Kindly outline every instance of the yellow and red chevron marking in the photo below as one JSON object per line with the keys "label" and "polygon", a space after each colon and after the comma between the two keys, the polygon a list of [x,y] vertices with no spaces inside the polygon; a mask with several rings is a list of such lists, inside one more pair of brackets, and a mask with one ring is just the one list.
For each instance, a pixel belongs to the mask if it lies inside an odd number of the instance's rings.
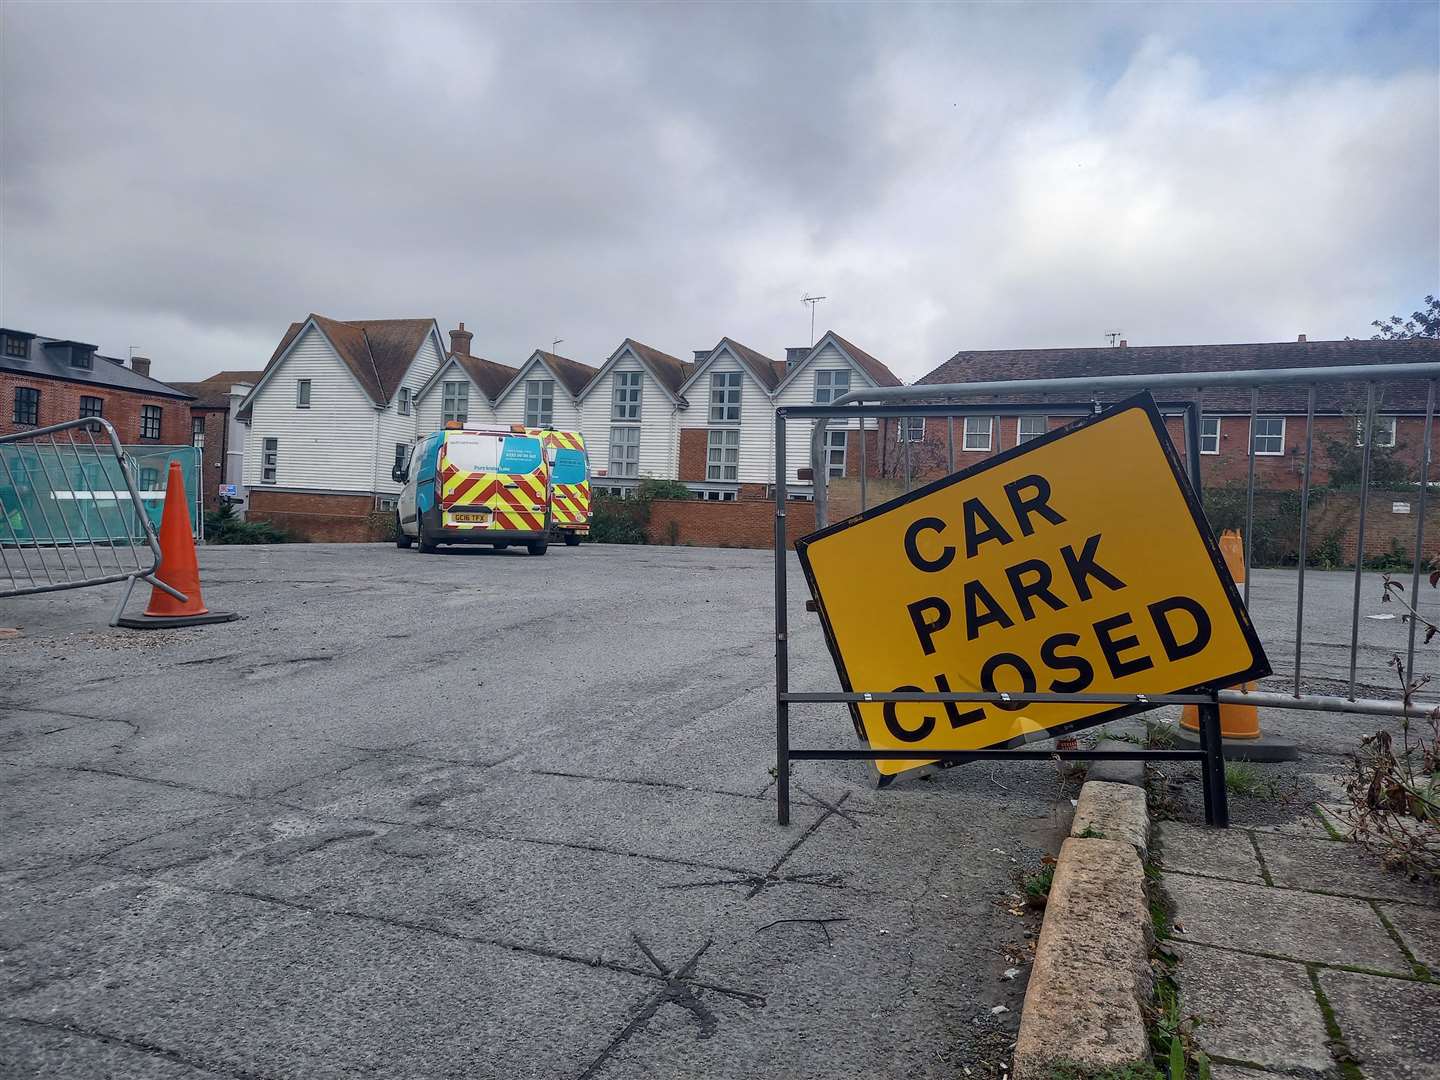
{"label": "yellow and red chevron marking", "polygon": [[538,532],[544,530],[546,495],[543,476],[536,474],[501,474],[496,477],[496,483],[490,503],[493,515],[492,528],[499,530]]}
{"label": "yellow and red chevron marking", "polygon": [[560,525],[587,525],[590,515],[590,503],[588,486],[583,484],[552,485],[552,521]]}
{"label": "yellow and red chevron marking", "polygon": [[577,432],[560,431],[548,429],[527,429],[527,434],[540,438],[544,446],[580,450],[584,449],[583,437]]}

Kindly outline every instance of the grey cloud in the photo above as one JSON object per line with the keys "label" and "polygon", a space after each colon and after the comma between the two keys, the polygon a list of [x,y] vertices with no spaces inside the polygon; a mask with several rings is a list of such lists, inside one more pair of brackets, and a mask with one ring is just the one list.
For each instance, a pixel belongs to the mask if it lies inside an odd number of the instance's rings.
{"label": "grey cloud", "polygon": [[566,353],[596,363],[628,334],[682,355],[727,333],[774,355],[809,334],[801,292],[826,292],[820,318],[914,378],[958,348],[1092,343],[1117,322],[1138,342],[1353,334],[1439,284],[1435,12],[1417,5],[1406,18],[1360,6],[1294,9],[759,5],[522,6],[10,5],[0,40],[1,316],[8,325],[95,341],[112,353],[138,342],[172,379],[263,363],[287,323],[312,309],[343,318],[428,314],[475,329],[477,350],[511,363],[558,336]]}

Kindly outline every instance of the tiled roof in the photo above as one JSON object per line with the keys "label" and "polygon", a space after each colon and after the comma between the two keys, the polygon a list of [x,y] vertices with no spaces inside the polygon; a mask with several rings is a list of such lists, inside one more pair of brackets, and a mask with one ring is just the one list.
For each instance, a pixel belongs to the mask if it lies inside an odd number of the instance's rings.
{"label": "tiled roof", "polygon": [[369,320],[340,321],[313,313],[304,321],[290,325],[264,371],[269,372],[293,341],[305,322],[312,321],[330,341],[337,353],[375,404],[384,406],[390,401],[434,322],[430,319]]}
{"label": "tiled roof", "polygon": [[783,376],[785,366],[782,362],[774,361],[726,336],[722,342],[746,367],[767,391],[773,391]]}
{"label": "tiled roof", "polygon": [[693,372],[696,366],[627,337],[624,343],[648,366],[658,380],[665,386],[672,396],[678,396],[681,387]]}
{"label": "tiled roof", "polygon": [[494,402],[518,374],[518,369],[479,357],[451,352],[450,356],[461,367],[489,401]]}
{"label": "tiled roof", "polygon": [[856,346],[833,331],[828,331],[827,334],[840,344],[851,357],[869,376],[877,386],[903,386],[902,380],[893,374],[887,366],[876,358]]}
{"label": "tiled roof", "polygon": [[537,350],[539,355],[573,397],[578,397],[598,372],[598,369],[571,359],[548,352]]}
{"label": "tiled roof", "polygon": [[[1374,366],[1418,362],[1440,362],[1440,339],[1412,339],[1397,341],[1354,340],[1207,345],[963,351],[918,380],[918,384],[978,382],[1117,375],[1344,366]],[[1302,383],[1261,389],[1259,406],[1262,411],[1305,412],[1307,389]],[[1424,381],[1384,382],[1383,407],[1399,410],[1424,410],[1426,391]],[[1363,395],[1362,384],[1319,388],[1316,407],[1322,412],[1349,411]],[[1201,400],[1206,409],[1249,411],[1250,390],[1219,388],[1203,390]],[[1195,391],[1152,391],[1159,399],[1188,400]],[[1038,400],[1039,395],[1006,395],[1005,400]]]}
{"label": "tiled roof", "polygon": [[[190,396],[186,391],[137,372],[123,361],[94,352],[94,346],[41,336],[19,331],[0,330],[0,334],[11,334],[26,339],[28,346],[27,358],[10,357],[0,350],[0,371],[41,378],[62,380],[99,387],[178,398]],[[74,367],[59,355],[67,345],[75,345],[92,353],[91,367],[87,369]],[[56,348],[45,348],[48,343]]]}
{"label": "tiled roof", "polygon": [[233,371],[223,371],[197,382],[177,382],[170,384],[194,397],[193,407],[214,409],[228,407],[230,399],[229,388],[235,384],[255,384],[264,372],[260,371]]}

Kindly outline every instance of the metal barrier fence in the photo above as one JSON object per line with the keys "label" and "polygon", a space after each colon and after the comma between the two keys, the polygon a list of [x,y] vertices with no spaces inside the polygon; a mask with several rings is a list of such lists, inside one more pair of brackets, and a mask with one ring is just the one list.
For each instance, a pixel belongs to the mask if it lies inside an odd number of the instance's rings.
{"label": "metal barrier fence", "polygon": [[85,418],[0,437],[0,571],[0,598],[41,593],[123,581],[127,584],[110,624],[116,625],[137,580],[148,581],[183,601],[186,597],[155,577],[162,558],[155,525],[144,500],[147,492],[137,485],[135,464],[125,452],[112,425],[102,418]]}
{"label": "metal barrier fence", "polygon": [[[1424,716],[1436,705],[1415,703],[1408,688],[1391,700],[1355,697],[1367,515],[1380,391],[1396,391],[1424,404],[1395,410],[1424,417],[1408,602],[1418,604],[1440,362],[1385,365],[1085,377],[873,388],[844,395],[830,404],[777,409],[775,417],[775,490],[776,776],[779,823],[788,825],[792,760],[918,760],[955,764],[984,759],[1018,759],[1199,761],[1208,823],[1224,827],[1229,820],[1220,730],[1221,704],[1390,716]],[[892,693],[875,690],[808,692],[790,688],[786,514],[789,498],[786,453],[787,424],[814,419],[809,437],[816,529],[826,527],[830,477],[827,433],[831,419],[859,423],[860,506],[867,509],[866,426],[872,420],[881,430],[890,419],[909,429],[910,417],[945,417],[949,432],[947,466],[955,471],[954,419],[1032,414],[1053,417],[1085,415],[1142,390],[1161,396],[1190,391],[1189,401],[1165,401],[1160,411],[1181,419],[1188,479],[1198,499],[1203,495],[1201,428],[1209,391],[1211,408],[1228,416],[1248,416],[1244,528],[1245,602],[1249,602],[1255,502],[1257,418],[1298,413],[1281,405],[1275,388],[1299,386],[1305,390],[1305,442],[1301,481],[1293,682],[1291,692],[1246,692],[1214,687],[1194,694],[1132,693],[1083,694],[974,692]],[[792,704],[888,702],[1028,704],[1095,703],[1139,710],[1168,705],[1196,705],[1199,717],[1200,749],[1122,751],[997,749],[952,751],[857,748],[841,750],[791,747],[790,712]],[[1357,434],[1363,431],[1351,615],[1347,696],[1302,693],[1308,513],[1312,487],[1317,415],[1335,416],[1344,387],[1363,387],[1363,406],[1354,410]],[[1417,624],[1410,618],[1404,671],[1408,680],[1413,672]],[[914,483],[909,437],[902,440],[905,491]],[[1234,391],[1248,391],[1235,405]]]}

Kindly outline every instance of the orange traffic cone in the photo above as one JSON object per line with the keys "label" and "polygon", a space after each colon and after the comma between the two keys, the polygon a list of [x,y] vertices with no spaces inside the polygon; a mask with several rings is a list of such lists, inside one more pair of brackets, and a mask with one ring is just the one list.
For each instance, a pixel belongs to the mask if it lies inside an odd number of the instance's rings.
{"label": "orange traffic cone", "polygon": [[[1299,755],[1294,744],[1285,740],[1269,739],[1262,736],[1257,706],[1245,704],[1221,704],[1220,711],[1222,744],[1227,757],[1264,761],[1293,760]],[[1242,537],[1239,530],[1225,530],[1219,538],[1218,545],[1232,578],[1238,586],[1246,581],[1245,557]],[[1182,742],[1198,744],[1200,726],[1197,706],[1187,705],[1183,707],[1180,725]],[[1257,688],[1254,681],[1243,684],[1243,691],[1252,692]],[[1232,747],[1227,744],[1234,740],[1238,745]]]}
{"label": "orange traffic cone", "polygon": [[239,617],[236,612],[212,611],[206,607],[202,599],[197,555],[192,534],[182,468],[177,460],[170,464],[159,535],[162,559],[155,576],[188,598],[182,602],[159,587],[153,587],[149,603],[142,616],[119,618],[117,625],[132,628],[166,628],[231,621]]}

